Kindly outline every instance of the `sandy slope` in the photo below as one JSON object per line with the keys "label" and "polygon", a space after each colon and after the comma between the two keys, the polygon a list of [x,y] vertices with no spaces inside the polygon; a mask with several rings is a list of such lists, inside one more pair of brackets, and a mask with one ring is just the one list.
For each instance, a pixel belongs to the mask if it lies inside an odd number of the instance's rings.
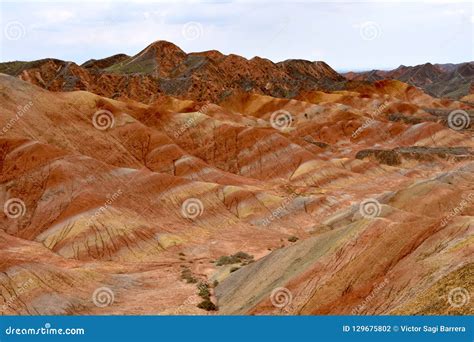
{"label": "sandy slope", "polygon": [[[19,199],[24,206],[17,216],[4,210],[0,218],[0,313],[14,314],[207,314],[195,305],[201,301],[195,283],[188,283],[181,277],[184,270],[198,281],[220,281],[211,298],[220,310],[213,313],[270,314],[301,314],[472,313],[472,304],[454,308],[446,300],[451,289],[461,287],[472,292],[472,241],[474,190],[473,129],[455,130],[448,127],[445,116],[454,109],[472,111],[468,104],[432,98],[417,89],[397,81],[358,85],[341,92],[306,92],[291,100],[259,94],[247,95],[237,92],[219,104],[161,96],[147,104],[130,100],[118,101],[83,91],[52,93],[22,80],[1,74],[0,200],[5,206],[10,199]],[[215,260],[242,251],[254,256],[255,262],[218,266]],[[279,309],[270,300],[273,289],[284,286],[292,295],[291,304]],[[360,202],[374,198],[380,203],[378,217],[361,217]],[[93,301],[95,290],[105,287],[113,294],[114,301],[103,307]],[[183,214],[183,203],[190,199],[198,200],[200,215],[190,218]],[[271,125],[275,111],[291,119],[283,129]],[[443,225],[445,216],[465,198],[473,199]],[[98,130],[95,115],[100,110],[113,125]],[[287,240],[294,235],[300,239],[294,243]],[[358,131],[371,118],[370,124]]]}

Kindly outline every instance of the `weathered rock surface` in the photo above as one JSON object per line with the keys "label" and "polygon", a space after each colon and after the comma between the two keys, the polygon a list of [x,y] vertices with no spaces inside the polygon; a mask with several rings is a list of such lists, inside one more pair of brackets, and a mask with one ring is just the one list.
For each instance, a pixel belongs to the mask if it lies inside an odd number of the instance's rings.
{"label": "weathered rock surface", "polygon": [[[460,288],[473,293],[474,164],[471,157],[474,146],[472,126],[451,129],[445,120],[451,111],[473,112],[469,103],[434,98],[398,80],[346,83],[344,90],[324,91],[314,89],[314,85],[341,79],[325,65],[296,60],[278,64],[255,58],[249,61],[237,56],[224,56],[215,51],[188,55],[170,43],[158,43],[131,57],[120,55],[79,66],[55,60],[8,66],[17,77],[0,74],[0,203],[4,209],[0,216],[0,313],[5,314],[453,314],[472,314],[472,305],[450,305],[451,291]],[[204,311],[199,307],[198,282],[207,282],[218,311]],[[292,299],[282,307],[271,295],[277,288],[286,288]],[[279,96],[283,88],[295,93],[294,99]],[[252,89],[238,82],[251,76]],[[167,92],[156,79],[167,80]],[[195,79],[196,88],[182,85]],[[368,212],[361,210],[366,203],[372,204]],[[88,91],[56,92],[77,89]]]}

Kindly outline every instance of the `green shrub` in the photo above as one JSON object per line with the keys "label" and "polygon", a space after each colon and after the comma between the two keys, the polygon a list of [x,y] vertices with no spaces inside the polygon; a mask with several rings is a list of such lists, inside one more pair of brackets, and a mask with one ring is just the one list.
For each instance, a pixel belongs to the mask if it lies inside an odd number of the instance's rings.
{"label": "green shrub", "polygon": [[207,311],[217,311],[217,308],[214,303],[211,303],[213,302],[209,300],[211,299],[206,299],[197,305],[198,308],[203,309]]}
{"label": "green shrub", "polygon": [[198,287],[199,291],[198,295],[204,299],[210,299],[211,294],[209,290],[209,285],[206,283],[199,283]]}
{"label": "green shrub", "polygon": [[235,262],[231,257],[227,256],[222,256],[218,258],[216,262],[216,265],[219,266],[235,263]]}
{"label": "green shrub", "polygon": [[244,252],[240,251],[230,256],[220,256],[216,262],[216,266],[229,265],[244,262],[246,261],[248,263],[251,259],[252,261],[254,257]]}
{"label": "green shrub", "polygon": [[187,283],[197,283],[198,280],[194,277],[190,269],[186,268],[182,270],[181,275],[181,279],[186,280]]}
{"label": "green shrub", "polygon": [[253,259],[253,256],[250,255],[244,252],[240,251],[233,255],[234,258],[237,258],[242,260]]}
{"label": "green shrub", "polygon": [[297,242],[295,241],[299,240],[299,238],[295,236],[290,236],[288,239],[289,242]]}

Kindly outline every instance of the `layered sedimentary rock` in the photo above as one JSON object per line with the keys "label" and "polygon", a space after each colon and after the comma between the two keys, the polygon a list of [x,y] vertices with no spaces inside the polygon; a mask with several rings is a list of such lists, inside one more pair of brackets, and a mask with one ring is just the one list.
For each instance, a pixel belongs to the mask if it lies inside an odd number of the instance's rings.
{"label": "layered sedimentary rock", "polygon": [[[295,60],[277,64],[261,59],[246,60],[237,56],[224,56],[217,52],[186,54],[174,45],[158,43],[131,57],[120,55],[78,66],[51,59],[10,71],[19,77],[0,74],[0,171],[0,295],[0,313],[9,314],[472,314],[473,264],[474,190],[473,107],[465,102],[434,98],[417,88],[396,80],[344,83],[343,89],[329,91],[318,87],[342,80],[327,65]],[[251,88],[239,81],[251,77]],[[197,89],[186,85],[194,79]]]}
{"label": "layered sedimentary rock", "polygon": [[391,70],[375,70],[364,72],[349,72],[343,75],[349,80],[370,81],[376,81],[384,79],[396,79],[421,88],[430,95],[438,97],[447,97],[464,100],[473,103],[472,99],[474,92],[473,81],[474,83],[474,62],[456,64],[434,64],[428,63],[415,66],[406,66],[402,65],[395,69]]}
{"label": "layered sedimentary rock", "polygon": [[248,91],[282,97],[295,96],[299,91],[318,88],[335,87],[346,80],[324,62],[313,62],[302,60],[289,60],[275,64],[267,59],[256,57],[249,60],[237,55],[224,55],[217,51],[209,51],[187,54],[174,44],[164,41],[157,41],[134,56],[130,57],[123,54],[116,55],[100,60],[89,60],[80,66],[73,62],[68,62],[55,59],[45,59],[32,62],[18,62],[0,63],[0,72],[15,76],[49,90],[58,91],[85,90],[111,98],[132,99],[147,103],[153,102],[161,94],[176,96],[184,99],[203,100],[218,102],[232,94]]}

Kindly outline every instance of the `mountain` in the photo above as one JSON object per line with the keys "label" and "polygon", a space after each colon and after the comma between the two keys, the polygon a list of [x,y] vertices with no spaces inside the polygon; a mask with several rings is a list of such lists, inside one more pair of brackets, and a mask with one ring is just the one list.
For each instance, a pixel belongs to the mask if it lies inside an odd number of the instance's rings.
{"label": "mountain", "polygon": [[387,71],[381,70],[375,70],[364,72],[350,72],[343,75],[350,80],[360,80],[373,81],[385,79],[396,79],[402,81],[420,88],[432,96],[459,99],[463,97],[470,97],[474,92],[473,81],[474,83],[474,62],[457,64],[434,64],[428,63],[411,67],[401,65],[396,69]]}
{"label": "mountain", "polygon": [[100,60],[91,60],[80,66],[72,62],[67,62],[54,59],[48,59],[31,62],[18,62],[0,63],[0,72],[15,76],[49,90],[58,91],[85,90],[104,96],[119,99],[127,98],[148,103],[154,101],[158,94],[170,95],[187,99],[212,101],[217,103],[234,93],[252,91],[261,94],[279,97],[291,97],[304,90],[334,87],[346,80],[324,62],[311,62],[303,60],[288,60],[277,64],[266,59],[255,57],[249,60],[236,55],[224,55],[216,51],[210,51],[187,54],[174,44],[164,41],[156,41],[133,57],[120,54]]}
{"label": "mountain", "polygon": [[344,81],[324,63],[293,60],[276,64],[264,59],[222,55],[216,51],[188,54],[170,43],[157,42],[134,56],[119,55],[78,65],[54,59],[2,64],[2,70],[16,76],[0,74],[0,206],[0,314],[5,315],[126,315],[315,314],[474,314],[468,295],[473,292],[472,231],[474,224],[474,143],[473,134],[474,106],[470,103],[432,96],[400,80]]}

